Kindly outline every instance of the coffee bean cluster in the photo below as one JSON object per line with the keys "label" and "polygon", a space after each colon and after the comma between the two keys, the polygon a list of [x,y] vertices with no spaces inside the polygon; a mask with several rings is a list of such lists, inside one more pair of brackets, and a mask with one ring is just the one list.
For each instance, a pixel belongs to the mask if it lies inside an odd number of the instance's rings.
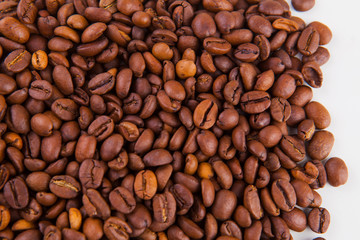
{"label": "coffee bean cluster", "polygon": [[[348,174],[345,162],[338,157],[326,160],[334,144],[334,135],[326,129],[331,123],[329,112],[321,103],[312,100],[312,88],[320,88],[324,82],[320,66],[328,61],[330,54],[323,46],[330,42],[333,35],[327,26],[319,22],[306,23],[300,18],[291,16],[288,3],[283,0],[7,0],[0,3],[0,238],[8,240],[101,240],[151,239],[168,240],[204,239],[231,240],[291,240],[290,230],[301,232],[308,226],[316,233],[326,233],[330,222],[330,213],[321,206],[322,199],[316,190],[326,185],[339,186],[346,183]],[[310,9],[315,1],[292,1],[295,8],[302,11]]]}

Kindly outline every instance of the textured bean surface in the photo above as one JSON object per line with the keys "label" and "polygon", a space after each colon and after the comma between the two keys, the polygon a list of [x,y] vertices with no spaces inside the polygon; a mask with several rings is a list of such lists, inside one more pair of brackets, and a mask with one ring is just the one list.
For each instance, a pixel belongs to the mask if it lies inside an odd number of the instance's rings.
{"label": "textured bean surface", "polygon": [[[321,103],[312,100],[314,89],[327,84],[321,69],[331,56],[325,45],[332,40],[332,32],[325,24],[315,21],[307,23],[291,14],[289,3],[283,0],[8,0],[0,3],[0,239],[91,240],[166,239],[251,240],[269,239],[282,240],[293,239],[291,230],[301,232],[307,227],[317,233],[326,233],[330,223],[330,213],[321,204],[322,200],[317,190],[327,184],[337,187],[347,183],[348,170],[343,160],[336,157],[329,158],[336,139],[327,129],[331,124],[330,112]],[[306,11],[313,7],[316,0],[291,0],[295,10]]]}

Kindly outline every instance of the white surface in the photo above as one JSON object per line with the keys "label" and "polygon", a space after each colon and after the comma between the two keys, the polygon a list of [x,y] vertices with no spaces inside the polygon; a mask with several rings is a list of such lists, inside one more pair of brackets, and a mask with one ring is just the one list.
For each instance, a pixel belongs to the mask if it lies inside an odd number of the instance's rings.
{"label": "white surface", "polygon": [[337,0],[317,0],[315,7],[310,11],[303,13],[292,11],[292,15],[301,17],[308,23],[315,21],[319,21],[324,23],[330,27],[333,33],[333,38],[330,44],[326,46],[329,50],[331,54],[331,58],[329,62],[322,67],[324,78],[323,87],[314,91],[314,99],[326,106],[330,113],[333,121],[328,129],[335,135],[335,144],[330,157],[336,156],[342,158],[347,164],[349,171],[349,179],[347,184],[339,188],[335,188],[328,185],[319,191],[323,199],[323,207],[327,208],[331,215],[331,222],[330,227],[327,233],[318,235],[308,229],[304,232],[299,234],[292,232],[293,236],[295,240],[310,240],[316,237],[323,237],[327,240],[334,240],[347,239],[356,240],[360,239],[360,224],[359,220],[360,212],[360,161],[359,157],[360,145],[360,127],[358,126],[360,118],[360,14],[359,10],[360,2],[356,0],[341,1]]}

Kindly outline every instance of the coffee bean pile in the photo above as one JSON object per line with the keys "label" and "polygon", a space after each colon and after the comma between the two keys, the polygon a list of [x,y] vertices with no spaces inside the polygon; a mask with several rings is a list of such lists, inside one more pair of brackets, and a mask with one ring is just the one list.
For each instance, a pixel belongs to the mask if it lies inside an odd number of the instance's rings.
{"label": "coffee bean pile", "polygon": [[[326,185],[339,186],[346,183],[349,174],[343,160],[334,157],[326,161],[334,144],[334,135],[325,129],[331,124],[330,114],[322,104],[312,100],[312,89],[321,87],[324,81],[320,66],[326,63],[331,55],[324,46],[333,38],[330,29],[320,22],[305,23],[302,19],[292,16],[287,2],[282,0],[8,0],[0,2],[0,175],[0,238],[8,240],[101,240],[151,239],[170,240],[202,239],[233,240],[292,240],[290,230],[301,232],[308,227],[316,233],[326,233],[330,223],[330,213],[321,206],[322,200],[316,190]],[[315,0],[292,0],[295,9],[305,12],[314,6]]]}

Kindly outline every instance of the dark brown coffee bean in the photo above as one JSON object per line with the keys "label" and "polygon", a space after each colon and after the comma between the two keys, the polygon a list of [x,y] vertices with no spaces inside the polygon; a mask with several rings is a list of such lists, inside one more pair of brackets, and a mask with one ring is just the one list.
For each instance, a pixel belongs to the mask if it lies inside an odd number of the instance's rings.
{"label": "dark brown coffee bean", "polygon": [[228,190],[220,190],[220,191],[216,193],[215,200],[212,206],[212,213],[216,219],[220,220],[221,221],[228,219],[229,219],[235,209],[237,202],[236,195],[232,192]]}
{"label": "dark brown coffee bean", "polygon": [[229,42],[224,39],[213,37],[209,37],[205,39],[204,38],[203,45],[204,49],[210,53],[212,54],[219,55],[227,54],[231,49],[231,45]]}
{"label": "dark brown coffee bean", "polygon": [[64,175],[59,175],[61,176],[56,176],[52,178],[49,184],[49,187],[51,191],[52,192],[57,196],[62,198],[69,199],[77,197],[78,193],[81,191],[81,187],[79,183],[73,177]]}
{"label": "dark brown coffee bean", "polygon": [[109,217],[104,223],[103,229],[106,236],[107,237],[111,240],[122,239],[129,239],[129,234],[133,233],[132,232],[132,230],[130,226],[124,221],[117,217]]}
{"label": "dark brown coffee bean", "polygon": [[86,190],[86,194],[83,195],[82,200],[86,213],[91,217],[98,217],[104,219],[106,219],[110,217],[110,208],[107,202],[97,190],[91,188]]}
{"label": "dark brown coffee bean", "polygon": [[244,206],[249,212],[254,219],[259,219],[263,217],[263,211],[262,207],[260,203],[260,199],[258,193],[258,191],[256,187],[252,185],[249,185],[245,188],[244,193],[244,201],[243,199]]}
{"label": "dark brown coffee bean", "polygon": [[335,158],[330,158],[326,163],[325,165],[327,177],[328,182],[333,186],[337,187],[342,185],[346,183],[348,178],[348,170],[346,165],[342,159],[334,157]]}
{"label": "dark brown coffee bean", "polygon": [[97,188],[101,185],[105,171],[106,171],[106,167],[104,163],[96,160],[87,159],[81,163],[79,170],[79,178],[81,183],[83,187],[88,188],[92,188],[96,189]]}
{"label": "dark brown coffee bean", "polygon": [[2,83],[0,87],[0,92],[2,95],[6,95],[10,94],[16,90],[16,84],[15,80],[11,77],[5,74],[1,73],[0,76],[1,81]]}
{"label": "dark brown coffee bean", "polygon": [[295,9],[295,10],[300,11],[307,11],[313,8],[315,4],[315,1],[313,0],[308,0],[302,1],[296,0],[292,0],[291,2],[292,4]]}
{"label": "dark brown coffee bean", "polygon": [[264,35],[266,37],[270,37],[272,32],[272,27],[270,22],[263,17],[256,15],[255,15],[251,17],[250,18],[248,21],[248,25],[250,29],[251,30],[255,33]]}
{"label": "dark brown coffee bean", "polygon": [[259,59],[263,61],[267,59],[270,55],[271,47],[271,45],[268,39],[263,35],[259,35],[254,38],[254,44],[258,46],[260,52],[259,53]]}
{"label": "dark brown coffee bean", "polygon": [[309,26],[314,28],[319,34],[320,36],[320,40],[319,44],[321,45],[325,45],[329,43],[331,41],[332,37],[332,33],[328,26],[327,26],[324,24],[317,21],[310,23]]}
{"label": "dark brown coffee bean", "polygon": [[252,225],[248,228],[245,229],[244,234],[244,240],[256,239],[260,239],[261,234],[262,230],[262,225],[260,221],[253,221]]}
{"label": "dark brown coffee bean", "polygon": [[53,102],[51,106],[51,110],[61,119],[65,121],[69,121],[73,120],[77,117],[78,113],[78,107],[76,103],[73,100],[65,98],[60,98]]}
{"label": "dark brown coffee bean", "polygon": [[324,130],[322,131],[316,131],[308,146],[307,147],[307,152],[312,159],[322,160],[326,158],[330,153],[334,144],[334,137],[332,133]]}
{"label": "dark brown coffee bean", "polygon": [[282,139],[280,144],[281,148],[287,156],[289,156],[292,160],[297,162],[302,161],[305,157],[306,153],[305,152],[305,147],[304,142],[295,137],[289,136],[284,136]]}
{"label": "dark brown coffee bean", "polygon": [[218,0],[207,0],[203,2],[203,4],[204,8],[211,12],[228,11],[232,11],[233,9],[233,7],[230,1],[224,0],[216,1]]}
{"label": "dark brown coffee bean", "polygon": [[278,122],[285,122],[290,118],[291,112],[291,108],[289,103],[287,100],[280,97],[274,97],[276,98],[272,98],[271,101],[270,112],[273,119]]}
{"label": "dark brown coffee bean", "polygon": [[25,43],[29,40],[30,33],[27,27],[21,23],[16,19],[12,17],[5,17],[1,19],[0,24],[0,32],[7,38],[21,44]]}
{"label": "dark brown coffee bean", "polygon": [[324,129],[328,127],[329,126],[331,122],[331,118],[329,113],[327,109],[320,103],[314,101],[309,103],[305,106],[305,110],[307,117],[308,118],[313,120],[316,127],[316,128],[320,129]]}
{"label": "dark brown coffee bean", "polygon": [[296,203],[296,194],[294,189],[290,183],[286,180],[282,179],[277,179],[279,180],[274,181],[271,188],[271,192],[273,199],[276,204],[280,209],[288,212],[292,210],[294,207]]}
{"label": "dark brown coffee bean", "polygon": [[295,179],[291,181],[291,184],[294,188],[296,193],[297,199],[297,205],[299,205],[301,207],[308,207],[314,200],[314,198],[312,190],[308,184],[300,180],[296,179]]}
{"label": "dark brown coffee bean", "polygon": [[304,63],[311,62],[315,62],[320,66],[325,65],[323,64],[327,63],[330,58],[330,54],[328,50],[327,49],[323,47],[319,47],[315,53],[309,56],[303,56],[302,60]]}
{"label": "dark brown coffee bean", "polygon": [[214,124],[216,120],[218,112],[218,108],[216,104],[212,101],[209,99],[205,100],[203,100],[196,108],[193,116],[194,124],[198,127],[202,129],[207,129],[211,128]]}
{"label": "dark brown coffee bean", "polygon": [[317,233],[325,233],[327,230],[329,226],[330,222],[330,215],[328,211],[324,208],[316,208],[312,209],[308,216],[308,224],[311,229],[312,230]]}
{"label": "dark brown coffee bean", "polygon": [[3,192],[4,192],[4,197],[6,201],[12,208],[17,209],[21,209],[26,207],[29,201],[29,192],[25,182],[20,176],[11,179],[5,184]]}
{"label": "dark brown coffee bean", "polygon": [[234,56],[238,59],[244,62],[253,62],[259,57],[260,51],[258,47],[254,44],[249,43],[245,43],[240,45],[239,45],[235,51],[234,52]]}
{"label": "dark brown coffee bean", "polygon": [[298,49],[303,55],[308,56],[314,54],[318,48],[319,47],[320,37],[319,33],[316,30],[316,29],[310,26],[305,29],[304,29],[299,38],[298,41],[297,45]]}
{"label": "dark brown coffee bean", "polygon": [[180,184],[176,184],[171,187],[170,186],[170,191],[173,195],[176,201],[177,210],[177,214],[179,214],[183,215],[187,213],[193,204],[194,200],[193,195],[190,190],[185,187],[184,185]]}
{"label": "dark brown coffee bean", "polygon": [[176,215],[176,203],[175,199],[171,193],[170,192],[166,192],[162,194],[156,194],[153,199],[152,204],[153,209],[154,213],[154,217],[155,221],[162,223],[169,224],[174,223]]}
{"label": "dark brown coffee bean", "polygon": [[216,31],[216,25],[214,20],[211,16],[210,14],[204,12],[197,15],[194,18],[191,25],[195,35],[199,38],[201,38],[201,39],[215,35]]}
{"label": "dark brown coffee bean", "polygon": [[240,102],[242,110],[250,114],[255,114],[260,113],[264,111],[269,108],[271,103],[270,101],[270,97],[268,93],[263,91],[251,91],[242,95]]}
{"label": "dark brown coffee bean", "polygon": [[111,193],[110,191],[109,199],[111,204],[116,210],[125,214],[129,214],[131,212],[135,209],[136,203],[135,199],[129,191],[125,188],[121,187],[116,187]]}
{"label": "dark brown coffee bean", "polygon": [[12,72],[17,73],[23,71],[30,63],[31,58],[31,54],[27,51],[23,49],[20,49],[13,51],[5,58],[4,63],[6,67],[7,70]]}

